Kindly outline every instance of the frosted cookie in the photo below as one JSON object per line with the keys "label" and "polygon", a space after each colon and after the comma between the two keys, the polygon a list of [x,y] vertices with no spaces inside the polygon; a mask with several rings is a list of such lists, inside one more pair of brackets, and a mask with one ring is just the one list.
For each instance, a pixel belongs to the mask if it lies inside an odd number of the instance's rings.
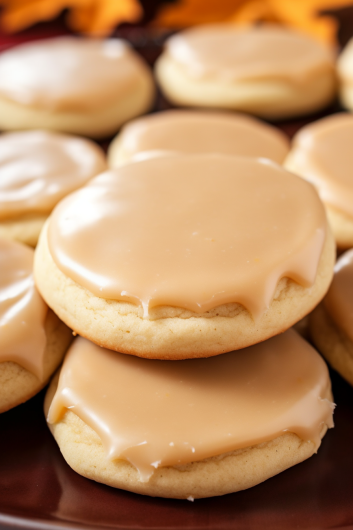
{"label": "frosted cookie", "polygon": [[333,404],[327,367],[317,352],[291,329],[284,334],[235,354],[230,353],[210,359],[202,359],[174,362],[145,360],[102,349],[82,338],[76,339],[65,358],[58,382],[54,380],[48,392],[45,407],[50,428],[68,464],[76,471],[86,477],[112,486],[147,495],[189,499],[221,495],[251,487],[313,455],[317,450],[328,427],[332,427]]}
{"label": "frosted cookie", "polygon": [[22,44],[3,52],[0,56],[0,129],[9,130],[40,128],[97,137],[104,137],[115,133],[124,122],[145,112],[151,106],[154,96],[154,86],[150,70],[141,57],[136,54],[125,41],[117,39],[101,40],[65,36]]}
{"label": "frosted cookie", "polygon": [[340,113],[322,119],[306,126],[297,133],[293,140],[292,148],[284,164],[287,169],[294,172],[312,182],[318,190],[320,196],[326,207],[329,220],[339,249],[353,247],[353,175],[351,169],[353,162],[352,137],[353,133],[353,115],[346,113]]}
{"label": "frosted cookie", "polygon": [[276,25],[264,25],[248,27],[241,27],[221,25],[198,26],[182,31],[167,40],[164,53],[156,62],[156,77],[167,98],[173,103],[180,105],[236,109],[268,118],[283,118],[316,111],[329,103],[335,95],[336,85],[333,52],[308,36]]}
{"label": "frosted cookie", "polygon": [[89,180],[105,170],[107,166],[104,153],[99,146],[88,140],[72,136],[42,131],[9,133],[0,135],[0,237],[17,240],[32,246],[36,245],[41,230],[46,219],[56,204],[66,195],[84,185]]}
{"label": "frosted cookie", "polygon": [[60,363],[72,338],[70,331],[47,306],[36,289],[33,277],[33,250],[21,244],[0,239],[0,412],[3,412],[27,400],[41,390]]}
{"label": "frosted cookie", "polygon": [[350,110],[353,110],[353,39],[351,39],[346,46],[341,54],[338,59],[337,65],[337,69],[339,81],[340,100],[344,107]]}
{"label": "frosted cookie", "polygon": [[335,272],[333,281],[327,294],[323,301],[314,311],[310,318],[310,327],[311,335],[315,344],[323,355],[332,366],[336,370],[353,386],[353,249],[345,253],[339,258],[335,267]]}
{"label": "frosted cookie", "polygon": [[112,169],[130,161],[172,152],[187,153],[217,153],[267,158],[281,164],[289,150],[287,137],[279,130],[255,119],[241,114],[177,110],[171,110],[157,113],[137,119],[125,125],[120,133],[113,141],[109,148],[108,155],[108,162]]}
{"label": "frosted cookie", "polygon": [[315,307],[324,295],[332,278],[335,253],[334,241],[327,225],[324,208],[311,184],[268,161],[221,155],[181,155],[155,158],[126,165],[95,178],[85,187],[66,198],[56,207],[41,235],[35,258],[35,277],[38,288],[48,304],[62,320],[79,334],[102,346],[122,352],[149,358],[177,359],[210,356],[241,348],[262,341],[287,329]]}

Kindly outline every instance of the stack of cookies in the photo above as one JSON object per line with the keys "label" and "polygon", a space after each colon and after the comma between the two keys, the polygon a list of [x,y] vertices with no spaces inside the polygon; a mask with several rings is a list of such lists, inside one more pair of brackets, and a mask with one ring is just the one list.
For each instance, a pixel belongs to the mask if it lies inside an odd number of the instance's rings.
{"label": "stack of cookies", "polygon": [[[179,154],[146,157],[97,176],[88,185],[64,199],[53,211],[41,234],[35,257],[35,279],[42,296],[59,317],[81,337],[75,340],[65,359],[59,378],[52,382],[46,400],[47,420],[66,460],[78,473],[109,485],[154,496],[192,499],[223,494],[250,487],[315,453],[327,428],[332,426],[333,405],[327,368],[318,354],[294,330],[281,334],[304,316],[322,299],[332,278],[335,247],[322,204],[312,185],[284,170],[272,161],[226,154]],[[173,127],[174,117],[172,113],[166,126]],[[185,118],[197,121],[194,113]]]}
{"label": "stack of cookies", "polygon": [[[116,487],[148,495],[191,500],[238,491],[252,486],[315,454],[332,420],[333,407],[330,380],[324,360],[291,327],[313,310],[324,297],[332,280],[336,244],[327,222],[325,209],[313,185],[281,168],[290,147],[280,131],[246,116],[221,112],[171,111],[131,121],[113,142],[108,153],[109,172],[97,147],[81,139],[50,133],[11,133],[6,140],[10,150],[13,140],[24,143],[32,157],[38,148],[39,158],[63,166],[65,175],[82,159],[91,161],[61,188],[55,179],[28,178],[24,203],[17,197],[1,218],[0,229],[5,237],[14,237],[34,246],[41,231],[34,259],[34,278],[44,304],[32,282],[32,251],[25,249],[27,266],[14,267],[20,247],[15,243],[1,243],[10,253],[5,264],[6,277],[0,289],[11,290],[28,313],[38,314],[39,334],[32,347],[41,351],[39,361],[31,365],[27,355],[10,354],[12,346],[3,350],[2,366],[13,371],[0,377],[12,379],[15,362],[41,382],[5,404],[4,410],[30,397],[44,385],[61,360],[70,341],[69,328],[76,335],[61,368],[51,383],[44,403],[49,426],[68,464],[83,476]],[[336,87],[331,53],[303,37],[274,27],[236,31],[212,27],[174,37],[157,66],[157,76],[166,94],[176,103],[234,108],[276,118],[318,109],[330,101]],[[45,49],[36,43],[13,51],[0,58],[0,125],[8,129],[31,128],[34,120],[44,128],[102,137],[149,107],[154,93],[149,71],[125,44],[90,42],[86,49],[83,41],[54,39]],[[23,69],[25,91],[13,87],[11,64],[24,59],[39,65],[43,76],[51,56],[56,58],[59,72],[70,80],[67,87],[57,83],[57,76],[36,78],[31,67]],[[230,51],[232,38],[245,39],[248,56],[219,53],[220,47]],[[258,39],[263,53],[276,60],[266,63],[262,57],[249,66]],[[118,61],[123,81],[117,94],[112,62]],[[45,341],[55,345],[55,361],[44,361]],[[105,83],[90,74],[88,65],[92,59]],[[69,142],[64,152],[75,160],[66,163],[58,150]],[[34,182],[41,183],[41,194],[33,193]],[[289,60],[300,46],[300,61]],[[236,58],[240,64],[235,78],[232,63]],[[221,84],[213,83],[221,66]],[[31,236],[23,238],[23,222]],[[18,321],[22,312],[11,309]],[[78,78],[71,76],[76,67]]]}

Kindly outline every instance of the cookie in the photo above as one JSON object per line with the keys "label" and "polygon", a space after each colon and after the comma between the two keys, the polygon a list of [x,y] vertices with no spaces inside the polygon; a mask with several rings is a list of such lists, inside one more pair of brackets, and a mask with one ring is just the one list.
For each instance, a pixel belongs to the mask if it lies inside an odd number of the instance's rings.
{"label": "cookie", "polygon": [[137,119],[125,125],[119,135],[114,139],[109,148],[108,155],[108,162],[112,169],[130,161],[168,153],[220,153],[230,155],[237,155],[266,158],[270,159],[278,163],[282,163],[289,150],[287,137],[277,129],[248,116],[241,114],[184,110],[168,110]]}
{"label": "cookie", "polygon": [[49,426],[68,464],[81,475],[99,482],[138,493],[154,496],[190,499],[220,495],[248,488],[302,461],[316,452],[328,427],[332,427],[333,406],[327,367],[317,352],[296,333],[291,330],[265,342],[235,353],[231,352],[211,359],[200,359],[174,362],[145,360],[102,349],[82,338],[76,339],[65,358],[58,382],[53,380],[47,395],[45,406]]}
{"label": "cookie", "polygon": [[294,172],[312,182],[316,187],[322,200],[326,206],[328,218],[339,249],[346,249],[353,246],[353,180],[351,170],[353,159],[351,140],[353,132],[353,116],[348,113],[339,113],[314,122],[302,128],[294,137],[293,144],[284,164],[287,169]]}
{"label": "cookie", "polygon": [[241,27],[230,25],[219,25],[199,26],[185,30],[169,38],[166,43],[164,52],[156,62],[156,76],[162,91],[171,102],[177,105],[203,107],[225,108],[244,111],[270,119],[285,118],[312,112],[324,107],[333,99],[336,89],[336,83],[333,51],[308,36],[280,26],[264,25]]}
{"label": "cookie", "polygon": [[314,311],[310,318],[310,328],[312,339],[319,350],[334,369],[337,370],[353,387],[353,335],[352,331],[353,317],[353,250],[349,250],[339,258],[335,267],[335,272],[333,281],[327,294],[323,301]]}
{"label": "cookie", "polygon": [[47,306],[40,296],[34,284],[32,268],[33,264],[33,250],[21,244],[0,239],[0,392],[0,412],[3,412],[27,400],[41,390],[47,383],[49,379],[60,363],[72,338],[71,332]]}
{"label": "cookie", "polygon": [[22,44],[3,52],[0,56],[0,129],[11,130],[40,128],[101,138],[114,134],[122,124],[148,110],[154,100],[154,83],[149,69],[141,57],[134,52],[127,42],[119,39],[102,40],[65,36]]}
{"label": "cookie", "polygon": [[339,89],[340,99],[343,106],[351,111],[353,108],[353,39],[350,39],[338,59],[337,64],[337,69],[339,81]]}
{"label": "cookie", "polygon": [[126,165],[101,175],[62,201],[55,209],[41,235],[35,258],[35,279],[42,296],[59,317],[77,333],[106,348],[147,358],[180,359],[215,355],[254,344],[284,331],[312,310],[326,293],[332,277],[336,247],[327,224],[324,208],[311,184],[268,161],[224,155],[181,155],[155,158]]}
{"label": "cookie", "polygon": [[48,216],[56,204],[66,195],[84,185],[92,178],[105,170],[107,166],[104,153],[98,145],[86,139],[62,134],[43,131],[31,131],[27,132],[17,132],[0,135],[0,237],[19,241],[35,247],[39,234]]}

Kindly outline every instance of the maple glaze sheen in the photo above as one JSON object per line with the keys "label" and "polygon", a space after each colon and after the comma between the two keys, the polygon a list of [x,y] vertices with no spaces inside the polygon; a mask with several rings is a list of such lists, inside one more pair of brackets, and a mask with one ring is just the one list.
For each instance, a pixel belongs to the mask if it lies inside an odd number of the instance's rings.
{"label": "maple glaze sheen", "polygon": [[11,361],[18,364],[42,380],[43,376],[43,357],[46,344],[46,338],[44,324],[48,309],[34,285],[33,272],[33,250],[24,245],[6,240],[0,240],[0,362]]}
{"label": "maple glaze sheen", "polygon": [[49,213],[58,202],[69,193],[84,185],[87,181],[106,169],[106,163],[103,151],[94,143],[85,139],[67,135],[42,131],[8,133],[0,135],[0,220],[18,216],[29,213]]}
{"label": "maple glaze sheen", "polygon": [[[161,112],[132,121],[124,127],[117,139],[117,147],[123,156],[129,159],[152,152],[171,151],[186,153],[220,153],[225,154],[268,158],[278,163],[282,163],[288,151],[288,141],[285,135],[278,130],[253,118],[240,114],[221,112],[215,112],[175,110]],[[114,152],[110,154],[114,159]]]}
{"label": "maple glaze sheen", "polygon": [[174,361],[146,360],[101,348],[82,338],[76,339],[66,357],[60,375],[58,387],[48,413],[48,423],[58,423],[67,410],[74,412],[100,436],[108,459],[113,460],[121,458],[128,461],[138,469],[141,481],[147,481],[157,468],[188,463],[271,440],[288,431],[295,433],[303,440],[313,442],[317,450],[325,426],[332,427],[333,404],[327,399],[330,395],[330,382],[327,367],[316,351],[292,329],[269,340],[241,351],[228,353],[208,359]]}
{"label": "maple glaze sheen", "polygon": [[353,130],[353,116],[348,113],[340,113],[322,119],[306,126],[294,137],[292,150],[288,158],[288,167],[292,167],[299,174],[314,184],[318,190],[323,202],[353,217],[353,176],[352,172],[353,156],[352,142]]}
{"label": "maple glaze sheen", "polygon": [[170,38],[166,44],[166,52],[174,61],[187,70],[188,74],[194,78],[211,78],[215,77],[226,81],[275,78],[280,79],[288,79],[295,82],[305,82],[307,78],[314,75],[323,70],[334,70],[333,52],[317,41],[304,34],[275,25],[265,25],[245,27],[238,27],[231,25],[208,25],[185,30]]}
{"label": "maple glaze sheen", "polygon": [[328,292],[323,302],[325,309],[339,329],[343,330],[349,339],[353,341],[353,249],[343,254],[336,263],[334,277]]}
{"label": "maple glaze sheen", "polygon": [[82,111],[103,108],[108,106],[127,94],[139,78],[141,68],[146,68],[141,58],[132,50],[127,42],[119,39],[102,40],[65,36],[21,44],[0,54],[0,96],[23,105],[55,111]]}
{"label": "maple glaze sheen", "polygon": [[143,307],[147,317],[149,308],[162,305],[184,308],[199,313],[230,302],[240,303],[256,318],[260,317],[271,303],[278,281],[287,276],[306,288],[314,283],[326,232],[326,219],[324,209],[313,187],[304,180],[289,173],[273,163],[247,158],[218,155],[181,155],[156,158],[127,165],[96,177],[86,186],[63,200],[55,209],[49,220],[48,231],[49,250],[58,268],[65,274],[100,298],[128,301]]}

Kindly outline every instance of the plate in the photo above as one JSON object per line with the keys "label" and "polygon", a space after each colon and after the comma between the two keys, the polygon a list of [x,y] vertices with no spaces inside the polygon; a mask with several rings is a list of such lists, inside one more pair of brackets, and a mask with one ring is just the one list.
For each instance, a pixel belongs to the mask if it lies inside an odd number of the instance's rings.
{"label": "plate", "polygon": [[[155,530],[303,530],[353,529],[353,389],[335,373],[332,373],[333,388],[337,409],[335,415],[336,427],[328,432],[316,456],[251,489],[217,498],[190,501],[151,498],[107,487],[79,476],[66,464],[46,425],[42,408],[44,391],[28,402],[0,416],[0,530],[18,529]],[[144,29],[135,29],[130,39],[151,64],[161,50],[161,35],[147,36]],[[30,39],[62,33],[62,28],[45,26],[45,33],[31,32],[14,37],[0,38],[0,49]],[[278,124],[290,137],[303,125],[326,114],[341,110],[335,105],[323,113],[304,119]],[[168,103],[159,95],[155,110],[169,109]]]}

